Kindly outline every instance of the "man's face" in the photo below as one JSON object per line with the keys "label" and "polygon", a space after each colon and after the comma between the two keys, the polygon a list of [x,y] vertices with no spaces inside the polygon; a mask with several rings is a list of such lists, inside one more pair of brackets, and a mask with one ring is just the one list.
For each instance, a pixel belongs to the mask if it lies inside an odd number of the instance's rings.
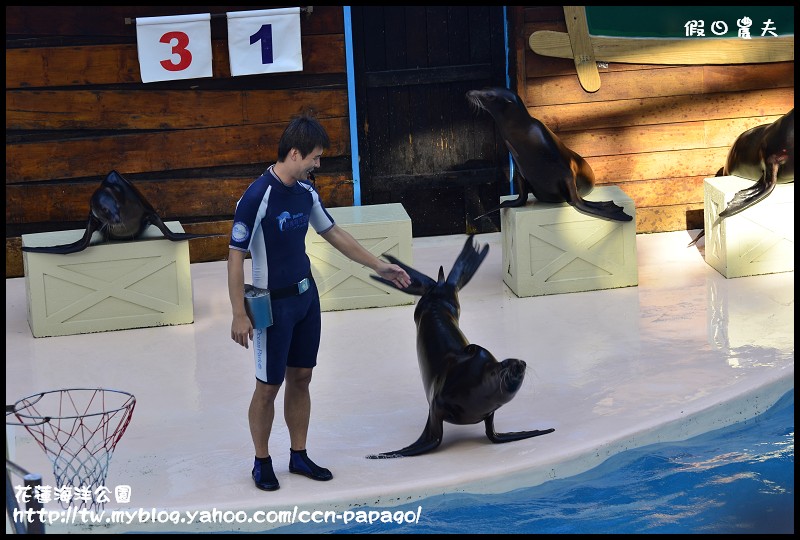
{"label": "man's face", "polygon": [[315,147],[312,152],[311,152],[303,158],[298,151],[297,156],[297,166],[300,172],[299,177],[304,179],[308,177],[313,170],[320,167],[320,160],[323,153],[323,148],[319,147]]}

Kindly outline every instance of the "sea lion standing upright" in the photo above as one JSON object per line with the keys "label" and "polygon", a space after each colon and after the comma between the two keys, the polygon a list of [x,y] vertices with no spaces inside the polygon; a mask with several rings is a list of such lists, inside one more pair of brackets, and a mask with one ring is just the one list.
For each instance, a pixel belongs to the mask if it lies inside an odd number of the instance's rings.
{"label": "sea lion standing upright", "polygon": [[[719,214],[715,223],[741,212],[766,198],[774,189],[777,184],[794,183],[794,108],[772,123],[754,127],[740,134],[734,142],[728,153],[725,165],[717,172],[716,176],[735,176],[756,181],[754,185],[736,193],[725,209]],[[689,245],[693,245],[706,234],[703,229]]]}
{"label": "sea lion standing upright", "polygon": [[172,241],[178,241],[217,236],[224,236],[220,234],[203,234],[175,233],[169,229],[151,205],[136,187],[115,170],[112,170],[93,194],[90,200],[90,210],[86,230],[82,238],[73,243],[54,246],[23,246],[22,250],[28,252],[62,254],[80,252],[89,246],[94,232],[99,231],[106,240],[132,240],[140,237],[150,225],[156,226],[166,238]]}
{"label": "sea lion standing upright", "polygon": [[[466,426],[484,421],[486,435],[494,443],[504,443],[551,433],[554,429],[499,433],[494,430],[494,412],[515,397],[524,379],[526,363],[518,359],[507,359],[500,362],[488,351],[480,346],[469,342],[459,328],[460,305],[457,292],[468,283],[488,253],[488,244],[479,249],[470,234],[445,281],[443,267],[439,267],[438,282],[385,253],[385,258],[406,270],[412,280],[410,286],[398,290],[421,297],[413,313],[417,328],[417,351],[419,367],[429,406],[429,413],[423,432],[416,442],[399,450],[366,456],[370,458],[391,458],[423,454],[440,446],[443,434],[443,422]],[[392,282],[373,275],[372,278],[396,289]]]}
{"label": "sea lion standing upright", "polygon": [[611,201],[587,201],[582,198],[594,188],[595,176],[589,164],[579,155],[570,149],[543,123],[530,115],[519,97],[508,89],[498,87],[479,90],[470,90],[466,95],[468,101],[474,108],[487,111],[493,118],[516,166],[514,178],[518,197],[513,200],[505,201],[496,208],[476,218],[478,219],[502,208],[525,206],[529,192],[540,201],[550,203],[568,203],[580,212],[609,220],[631,221],[632,217],[624,212],[624,208]]}

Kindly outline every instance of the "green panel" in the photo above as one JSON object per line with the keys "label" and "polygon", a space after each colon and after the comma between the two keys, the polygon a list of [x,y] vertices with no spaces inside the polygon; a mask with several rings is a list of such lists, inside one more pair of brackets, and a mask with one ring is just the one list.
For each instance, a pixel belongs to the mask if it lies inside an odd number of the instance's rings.
{"label": "green panel", "polygon": [[[749,35],[753,38],[773,35],[763,31],[767,25],[775,35],[782,36],[793,35],[794,21],[794,6],[650,6],[646,7],[604,6],[585,6],[590,34],[596,36],[627,37],[650,37],[673,38],[689,37],[698,38],[698,33],[688,34],[686,26],[689,21],[703,21],[704,38],[731,38],[740,37],[738,21],[749,18],[751,22],[749,26]],[[719,26],[714,24],[722,21],[727,27],[727,33]]]}

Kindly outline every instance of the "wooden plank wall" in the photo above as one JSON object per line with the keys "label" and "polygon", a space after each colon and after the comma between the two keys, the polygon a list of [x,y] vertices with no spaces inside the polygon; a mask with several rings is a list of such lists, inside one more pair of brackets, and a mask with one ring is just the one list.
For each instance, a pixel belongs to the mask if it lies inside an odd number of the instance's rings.
{"label": "wooden plank wall", "polygon": [[191,263],[226,259],[228,240],[235,203],[246,187],[276,158],[277,142],[288,119],[307,110],[319,117],[333,140],[317,177],[317,187],[329,208],[354,204],[350,154],[343,13],[340,6],[314,6],[312,13],[301,13],[303,72],[230,77],[225,17],[212,17],[213,78],[143,84],[140,79],[134,24],[125,24],[125,18],[265,9],[269,6],[136,6],[96,7],[12,6],[6,8],[6,277],[22,277],[21,234],[85,228],[91,195],[108,172],[115,169],[134,183],[165,220],[180,220],[187,232],[221,233],[227,236],[190,241]]}
{"label": "wooden plank wall", "polygon": [[728,150],[738,135],[749,128],[774,121],[794,107],[794,62],[739,65],[705,65],[693,66],[613,64],[600,68],[601,87],[596,93],[585,93],[578,80],[573,60],[541,56],[529,50],[528,38],[535,30],[567,31],[562,6],[519,8],[524,23],[513,30],[518,54],[517,87],[531,114],[546,124],[565,144],[584,157],[594,170],[599,184],[617,185],[635,201],[637,234],[695,229],[703,227],[703,180],[713,176],[724,164]]}
{"label": "wooden plank wall", "polygon": [[[274,159],[278,137],[289,118],[308,109],[319,117],[328,130],[333,143],[323,160],[316,183],[328,207],[352,205],[353,198],[342,7],[314,6],[312,14],[301,14],[304,71],[295,73],[231,77],[228,65],[225,17],[212,18],[214,78],[142,84],[139,75],[134,24],[125,24],[126,18],[197,13],[201,8],[182,6],[11,6],[6,8],[6,278],[23,276],[20,234],[84,228],[91,194],[110,170],[116,169],[136,184],[165,220],[180,220],[187,232],[229,233],[235,203],[244,188]],[[573,60],[539,56],[528,48],[528,37],[535,30],[566,31],[562,6],[508,8],[517,62],[510,70],[532,115],[542,120],[593,167],[599,183],[619,185],[637,204],[637,233],[702,228],[703,179],[715,175],[737,135],[750,127],[771,122],[794,106],[794,62],[749,65],[675,66],[612,64],[600,70],[601,89],[587,94],[578,83]],[[226,259],[227,237],[189,241],[192,263]],[[201,11],[215,13],[268,8],[264,6],[203,6]]]}

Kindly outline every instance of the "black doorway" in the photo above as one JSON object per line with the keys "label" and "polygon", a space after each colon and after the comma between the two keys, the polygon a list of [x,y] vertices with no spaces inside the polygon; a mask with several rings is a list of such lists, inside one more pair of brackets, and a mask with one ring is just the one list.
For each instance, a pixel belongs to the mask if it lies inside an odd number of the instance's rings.
{"label": "black doorway", "polygon": [[472,219],[498,204],[500,196],[508,193],[508,181],[502,170],[508,166],[508,155],[489,114],[478,114],[469,107],[465,97],[466,91],[487,86],[506,86],[506,53],[503,6],[432,6],[388,7],[352,6],[353,51],[362,204],[402,203],[412,220],[413,237],[499,231],[499,213],[477,221]]}

